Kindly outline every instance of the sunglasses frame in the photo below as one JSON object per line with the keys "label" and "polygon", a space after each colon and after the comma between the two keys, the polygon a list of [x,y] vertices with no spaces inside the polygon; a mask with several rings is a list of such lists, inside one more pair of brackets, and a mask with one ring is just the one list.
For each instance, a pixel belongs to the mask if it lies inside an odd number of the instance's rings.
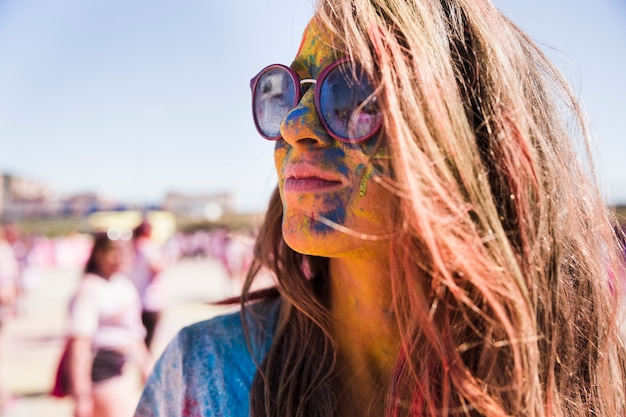
{"label": "sunglasses frame", "polygon": [[255,103],[255,92],[262,75],[268,71],[277,68],[285,71],[291,78],[293,84],[296,89],[294,96],[294,102],[291,109],[285,116],[298,105],[306,91],[303,87],[306,84],[315,84],[314,97],[315,108],[319,121],[330,136],[339,141],[347,143],[354,143],[366,140],[377,134],[382,125],[382,117],[368,134],[358,138],[350,138],[341,136],[332,130],[322,114],[320,103],[321,88],[328,75],[336,68],[345,63],[351,63],[350,58],[342,58],[331,63],[322,70],[317,79],[301,79],[297,73],[291,68],[285,65],[279,64],[273,64],[264,68],[250,81],[250,85],[252,93],[252,109],[255,126],[260,135],[267,140],[275,141],[281,139],[282,135],[272,136],[266,135],[259,126]]}

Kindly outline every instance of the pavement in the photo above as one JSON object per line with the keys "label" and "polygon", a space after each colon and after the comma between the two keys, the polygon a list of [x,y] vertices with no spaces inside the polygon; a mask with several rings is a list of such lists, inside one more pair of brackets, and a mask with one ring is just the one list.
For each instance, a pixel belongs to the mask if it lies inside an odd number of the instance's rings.
{"label": "pavement", "polygon": [[[58,399],[48,395],[52,385],[57,363],[64,344],[65,326],[68,301],[75,288],[80,277],[80,270],[68,268],[48,268],[34,271],[30,289],[22,301],[19,313],[5,328],[5,374],[14,397],[9,408],[1,417],[72,417],[73,405],[70,399]],[[176,332],[186,325],[232,311],[232,307],[213,306],[209,303],[237,293],[237,284],[229,279],[220,263],[211,259],[184,259],[164,271],[162,279],[168,302],[160,324],[156,331],[152,349],[153,356],[157,358]],[[137,396],[142,389],[138,381]]]}

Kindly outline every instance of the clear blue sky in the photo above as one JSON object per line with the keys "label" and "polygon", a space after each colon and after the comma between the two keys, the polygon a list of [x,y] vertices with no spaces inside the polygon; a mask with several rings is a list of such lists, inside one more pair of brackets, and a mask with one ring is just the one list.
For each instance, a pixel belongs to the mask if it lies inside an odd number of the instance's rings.
{"label": "clear blue sky", "polygon": [[[249,79],[262,67],[273,62],[290,63],[298,47],[302,30],[312,14],[312,0],[169,0],[0,0],[0,170],[43,181],[63,193],[94,191],[129,202],[158,202],[169,189],[198,194],[232,190],[239,210],[263,210],[275,182],[272,155],[273,145],[257,136],[250,117]],[[494,3],[537,40],[564,71],[583,100],[599,139],[600,167],[610,202],[626,202],[626,75],[626,4],[621,0],[498,0]]]}

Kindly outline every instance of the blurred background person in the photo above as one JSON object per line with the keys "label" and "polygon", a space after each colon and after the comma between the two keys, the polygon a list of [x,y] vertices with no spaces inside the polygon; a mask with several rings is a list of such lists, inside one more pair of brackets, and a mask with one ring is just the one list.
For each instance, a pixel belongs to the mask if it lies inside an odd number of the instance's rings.
{"label": "blurred background person", "polygon": [[121,240],[112,240],[104,234],[95,236],[93,247],[77,290],[70,302],[69,329],[69,370],[71,393],[75,403],[74,417],[118,417],[131,416],[136,402],[138,388],[135,379],[126,365],[132,360],[137,364],[144,380],[150,371],[151,357],[143,342],[145,331],[141,322],[141,306],[139,297],[133,285],[123,271],[129,266],[130,250],[129,243]]}
{"label": "blurred background person", "polygon": [[28,288],[25,282],[25,273],[29,265],[29,248],[27,240],[22,234],[19,226],[15,223],[6,223],[4,226],[4,237],[6,241],[11,247],[13,251],[13,255],[18,265],[17,278],[17,284],[19,293],[22,297]]}
{"label": "blurred background person", "polygon": [[140,296],[142,308],[141,318],[146,331],[145,340],[146,346],[149,350],[165,303],[163,291],[158,278],[165,267],[165,260],[161,245],[152,238],[152,225],[145,219],[134,229],[132,237],[133,249],[132,266],[130,270],[130,277]]}
{"label": "blurred background person", "polygon": [[6,240],[4,227],[0,224],[0,416],[2,416],[8,407],[11,395],[8,386],[8,377],[6,370],[5,362],[6,328],[8,322],[14,314],[19,292],[19,264],[14,251],[10,243]]}

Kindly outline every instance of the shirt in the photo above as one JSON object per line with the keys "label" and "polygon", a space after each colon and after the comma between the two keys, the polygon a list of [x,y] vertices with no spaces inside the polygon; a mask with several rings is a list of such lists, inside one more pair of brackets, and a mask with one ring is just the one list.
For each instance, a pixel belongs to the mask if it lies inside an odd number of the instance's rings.
{"label": "shirt", "polygon": [[135,288],[128,278],[122,274],[114,274],[109,279],[105,279],[95,274],[88,273],[80,280],[78,288],[70,302],[69,327],[68,332],[70,336],[86,337],[91,338],[94,350],[101,348],[125,348],[143,339],[145,335],[145,330],[141,321],[141,307],[139,297]]}
{"label": "shirt", "polygon": [[165,303],[165,299],[162,287],[157,272],[153,269],[154,265],[163,264],[163,255],[160,246],[155,242],[143,238],[141,241],[135,243],[134,259],[129,275],[131,280],[137,289],[141,300],[143,310],[146,311],[156,312],[161,311]]}
{"label": "shirt", "polygon": [[257,367],[255,361],[260,364],[269,350],[273,337],[280,304],[278,300],[261,302],[247,306],[245,312],[251,350],[249,350],[242,323],[240,312],[225,315],[189,326],[181,330],[168,345],[157,362],[153,371],[146,384],[135,413],[135,417],[204,417],[211,416],[248,417],[250,389]]}

